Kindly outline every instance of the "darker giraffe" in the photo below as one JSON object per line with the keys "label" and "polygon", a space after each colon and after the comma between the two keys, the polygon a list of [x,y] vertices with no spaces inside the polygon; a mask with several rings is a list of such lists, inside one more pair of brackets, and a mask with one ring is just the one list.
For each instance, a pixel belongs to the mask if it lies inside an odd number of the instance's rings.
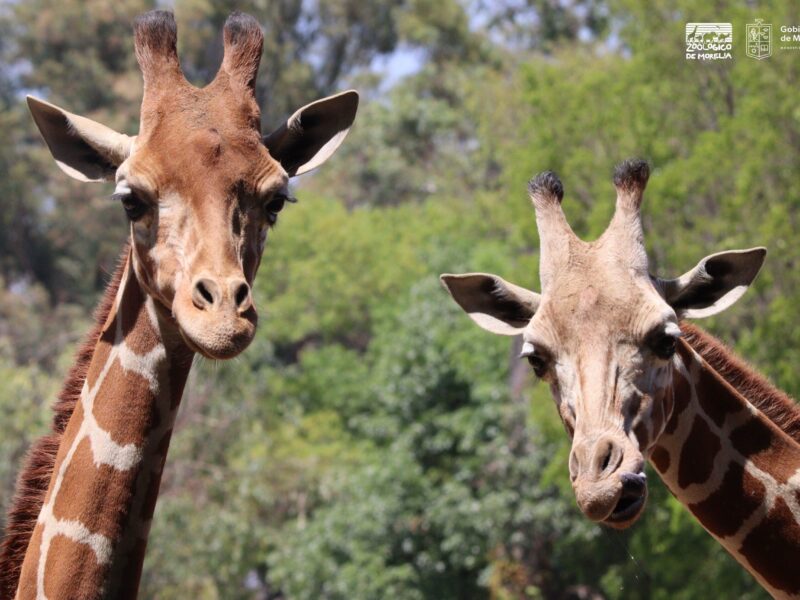
{"label": "darker giraffe", "polygon": [[201,90],[189,84],[182,75],[176,51],[176,25],[171,13],[155,10],[135,20],[135,52],[145,79],[139,136],[128,137],[42,101],[29,98],[30,110],[56,161],[66,173],[82,181],[115,180],[116,194],[130,221],[130,241],[96,315],[97,323],[77,359],[56,407],[52,434],[36,443],[20,478],[0,556],[0,597],[20,599],[134,598],[137,593],[145,548],[176,413],[195,352],[216,360],[233,357],[246,348],[254,336],[257,319],[251,291],[268,232],[288,199],[288,179],[319,166],[338,148],[354,119],[359,96],[351,91],[318,101],[300,109],[267,137],[260,134],[260,111],[253,91],[264,37],[254,18],[236,13],[227,20],[224,30],[224,60],[214,80]]}

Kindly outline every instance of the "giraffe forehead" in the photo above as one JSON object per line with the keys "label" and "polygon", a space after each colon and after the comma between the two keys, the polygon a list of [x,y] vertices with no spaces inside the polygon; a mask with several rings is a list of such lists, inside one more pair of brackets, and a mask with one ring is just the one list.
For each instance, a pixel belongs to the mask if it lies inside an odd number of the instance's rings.
{"label": "giraffe forehead", "polygon": [[641,321],[660,318],[663,311],[662,303],[649,282],[625,281],[580,280],[576,279],[553,285],[543,297],[542,305],[533,321],[551,321],[560,334],[575,335],[585,335],[590,332],[624,331],[640,326]]}
{"label": "giraffe forehead", "polygon": [[271,157],[258,136],[252,131],[226,131],[211,127],[195,129],[188,129],[180,135],[171,135],[160,138],[153,136],[139,146],[127,165],[125,176],[131,183],[150,191],[157,197],[173,192],[185,201],[206,203],[229,200],[243,193],[262,195],[268,191],[285,186],[288,181],[287,175],[281,165]]}
{"label": "giraffe forehead", "polygon": [[601,320],[616,327],[623,326],[632,313],[637,313],[641,307],[659,308],[659,304],[647,269],[642,267],[641,261],[628,250],[628,246],[616,244],[614,239],[602,238],[594,242],[578,244],[571,248],[569,260],[554,273],[543,295],[543,300],[549,305],[553,315],[562,315],[572,322],[589,321],[599,325]]}
{"label": "giraffe forehead", "polygon": [[189,87],[179,88],[172,94],[159,96],[143,103],[141,130],[127,171],[145,180],[150,187],[160,189],[170,187],[180,192],[182,196],[192,197],[191,186],[209,191],[240,184],[253,190],[264,190],[285,174],[280,164],[271,157],[262,143],[260,129],[260,110],[254,99],[246,94],[238,93],[226,86],[213,83],[202,89]]}
{"label": "giraffe forehead", "polygon": [[585,366],[599,361],[605,364],[613,364],[622,369],[637,365],[642,348],[653,331],[675,321],[674,312],[660,297],[652,286],[648,290],[644,285],[608,291],[595,284],[572,288],[559,294],[557,288],[545,297],[523,336],[535,346],[541,346],[560,361],[568,358],[573,369],[581,369]]}
{"label": "giraffe forehead", "polygon": [[163,94],[156,97],[145,97],[142,104],[141,117],[141,134],[146,136],[150,134],[161,135],[174,130],[199,129],[213,127],[221,130],[251,130],[260,136],[260,107],[252,96],[241,91],[236,92],[229,87],[215,83],[201,89],[190,86],[182,86],[175,88],[168,94]]}

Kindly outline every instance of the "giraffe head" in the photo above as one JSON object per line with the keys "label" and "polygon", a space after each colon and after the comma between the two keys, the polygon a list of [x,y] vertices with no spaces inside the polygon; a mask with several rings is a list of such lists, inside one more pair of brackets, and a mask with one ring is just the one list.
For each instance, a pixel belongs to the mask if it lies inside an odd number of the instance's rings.
{"label": "giraffe head", "polygon": [[267,234],[289,197],[288,180],[320,165],[339,147],[354,119],[358,103],[358,93],[349,91],[311,103],[295,112],[285,123],[264,137],[260,130],[260,112],[255,95],[255,84],[263,43],[263,33],[253,17],[235,12],[224,26],[224,58],[214,81],[202,88],[193,87],[183,76],[177,54],[177,29],[172,13],[156,10],[139,17],[134,24],[135,50],[145,83],[139,134],[133,138],[29,96],[29,108],[60,169],[80,181],[116,181],[115,199],[120,202],[130,222],[132,265],[141,287],[172,315],[187,346],[209,358],[229,358],[241,352],[252,340],[258,320],[250,289],[260,262]]}
{"label": "giraffe head", "polygon": [[578,504],[588,518],[620,529],[629,526],[642,514],[647,494],[644,463],[672,413],[671,379],[680,319],[710,316],[728,307],[740,297],[758,273],[766,253],[764,248],[716,253],[703,259],[694,269],[675,279],[664,280],[650,276],[639,211],[650,168],[644,161],[628,161],[617,167],[614,179],[617,195],[615,215],[604,234],[594,242],[581,241],[572,231],[561,209],[563,186],[553,173],[542,173],[528,184],[535,210],[541,245],[540,256],[541,293],[530,291],[490,274],[443,275],[441,279],[455,300],[480,327],[501,335],[522,335],[522,357],[529,361],[538,377],[548,382],[561,418],[572,442],[568,468]]}

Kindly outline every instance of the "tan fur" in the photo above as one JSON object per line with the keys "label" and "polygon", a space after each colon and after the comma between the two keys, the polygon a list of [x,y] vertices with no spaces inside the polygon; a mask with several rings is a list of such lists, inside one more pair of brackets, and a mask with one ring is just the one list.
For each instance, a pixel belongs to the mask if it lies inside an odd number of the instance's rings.
{"label": "tan fur", "polygon": [[650,170],[644,160],[623,162],[615,173],[616,211],[606,231],[596,241],[584,242],[571,231],[562,211],[563,185],[551,172],[538,175],[529,186],[541,239],[540,269],[542,293],[527,292],[488,274],[444,275],[443,282],[461,307],[483,328],[503,335],[523,334],[523,354],[550,385],[559,413],[572,440],[569,469],[578,505],[588,518],[616,528],[629,527],[642,513],[646,496],[644,461],[649,458],[671,490],[736,559],[775,597],[800,597],[800,572],[796,567],[800,549],[800,408],[705,332],[677,319],[714,315],[734,303],[755,278],[767,252],[764,248],[719,252],[702,259],[694,269],[675,279],[663,280],[650,276],[639,211]]}

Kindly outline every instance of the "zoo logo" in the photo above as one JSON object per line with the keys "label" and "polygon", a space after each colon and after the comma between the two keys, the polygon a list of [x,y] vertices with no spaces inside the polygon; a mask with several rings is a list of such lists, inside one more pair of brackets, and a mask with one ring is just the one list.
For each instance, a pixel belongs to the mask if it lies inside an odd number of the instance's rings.
{"label": "zoo logo", "polygon": [[771,24],[764,24],[763,19],[757,18],[755,23],[746,25],[746,56],[760,60],[770,57],[772,52],[771,43]]}
{"label": "zoo logo", "polygon": [[686,60],[723,60],[732,58],[733,28],[731,23],[687,23],[685,31],[686,55]]}

